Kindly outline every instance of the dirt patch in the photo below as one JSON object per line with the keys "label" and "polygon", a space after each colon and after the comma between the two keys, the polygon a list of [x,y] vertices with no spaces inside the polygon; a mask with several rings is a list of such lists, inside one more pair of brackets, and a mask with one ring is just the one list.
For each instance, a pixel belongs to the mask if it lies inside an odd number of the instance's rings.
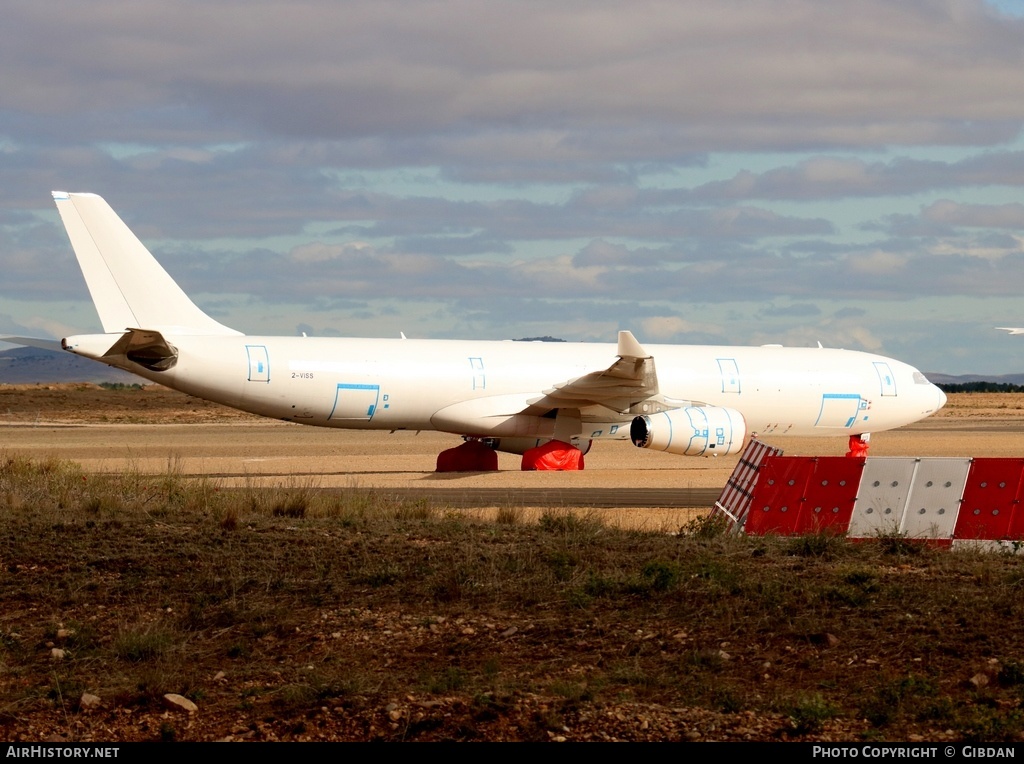
{"label": "dirt patch", "polygon": [[[661,521],[651,510],[613,512],[635,519],[622,527],[592,509],[501,506],[471,512],[389,497],[388,485],[563,486],[721,486],[733,463],[651,454],[621,443],[595,446],[584,473],[520,473],[516,456],[503,455],[499,474],[434,475],[432,461],[451,436],[337,432],[261,420],[159,388],[122,391],[78,385],[0,388],[0,731],[7,741],[260,740],[917,740],[1020,741],[1024,730],[1023,559],[1013,555],[939,551],[894,538],[856,546],[826,535],[783,540],[734,538],[685,514]],[[872,439],[878,455],[1020,455],[1021,396],[954,396],[942,416]],[[788,453],[842,453],[846,444],[838,439],[780,439]],[[192,714],[167,707],[165,693],[185,695],[199,707]]]}
{"label": "dirt patch", "polygon": [[[693,523],[678,534],[616,530],[587,512],[544,510],[532,524],[513,506],[486,520],[417,502],[396,503],[371,490],[342,499],[297,488],[224,492],[208,481],[165,476],[87,474],[66,463],[6,459],[0,466],[0,556],[5,584],[0,590],[0,726],[6,741],[267,740],[570,740],[1019,741],[1024,730],[1024,634],[1020,631],[1024,558],[939,551],[894,538],[856,546],[829,535],[782,539],[732,537],[709,523]],[[198,707],[193,713],[168,707],[167,693],[185,696]]]}

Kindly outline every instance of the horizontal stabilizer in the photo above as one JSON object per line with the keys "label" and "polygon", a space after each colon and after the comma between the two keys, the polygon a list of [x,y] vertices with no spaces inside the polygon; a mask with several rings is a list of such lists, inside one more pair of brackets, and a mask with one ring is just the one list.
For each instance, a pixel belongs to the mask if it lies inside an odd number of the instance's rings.
{"label": "horizontal stabilizer", "polygon": [[4,342],[16,345],[28,347],[34,347],[46,350],[61,351],[62,347],[60,342],[56,340],[45,339],[25,337],[5,336],[0,336],[0,342]]}

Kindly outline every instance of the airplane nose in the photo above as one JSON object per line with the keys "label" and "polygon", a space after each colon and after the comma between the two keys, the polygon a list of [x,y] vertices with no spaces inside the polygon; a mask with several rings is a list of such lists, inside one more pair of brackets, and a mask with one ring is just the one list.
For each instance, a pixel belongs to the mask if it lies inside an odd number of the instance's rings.
{"label": "airplane nose", "polygon": [[940,388],[926,378],[924,374],[915,369],[911,369],[915,392],[913,396],[917,404],[924,406],[922,413],[928,415],[937,412],[947,403],[947,396]]}

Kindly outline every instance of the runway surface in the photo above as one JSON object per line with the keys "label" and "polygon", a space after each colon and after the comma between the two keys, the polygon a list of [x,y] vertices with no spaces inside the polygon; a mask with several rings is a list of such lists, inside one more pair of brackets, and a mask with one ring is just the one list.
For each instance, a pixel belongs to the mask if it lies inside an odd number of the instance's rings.
{"label": "runway surface", "polygon": [[[285,486],[319,491],[372,490],[403,498],[421,498],[452,507],[476,507],[711,508],[736,463],[736,456],[711,459],[684,457],[634,448],[627,442],[596,443],[586,457],[586,469],[581,472],[521,472],[519,456],[500,453],[498,473],[434,473],[436,454],[461,442],[456,436],[425,432],[359,432],[319,429],[265,420],[258,421],[199,424],[89,424],[0,422],[0,454],[18,454],[38,459],[55,458],[76,461],[88,472],[134,471],[144,475],[175,474],[209,478],[228,489],[234,486]],[[1020,456],[1024,450],[1020,417],[1009,416],[982,420],[928,420],[900,430],[874,435],[871,456]],[[779,438],[771,442],[791,454],[840,455],[846,450],[845,438]]]}

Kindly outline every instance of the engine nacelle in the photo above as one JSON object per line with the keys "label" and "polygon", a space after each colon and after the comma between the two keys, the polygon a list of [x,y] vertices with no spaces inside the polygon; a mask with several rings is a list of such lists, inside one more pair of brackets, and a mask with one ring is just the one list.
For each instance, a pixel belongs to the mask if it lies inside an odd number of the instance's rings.
{"label": "engine nacelle", "polygon": [[630,436],[634,445],[681,455],[724,455],[737,453],[742,450],[746,434],[745,422],[741,413],[731,408],[708,406],[695,406],[671,410],[654,414],[635,417],[631,423]]}

